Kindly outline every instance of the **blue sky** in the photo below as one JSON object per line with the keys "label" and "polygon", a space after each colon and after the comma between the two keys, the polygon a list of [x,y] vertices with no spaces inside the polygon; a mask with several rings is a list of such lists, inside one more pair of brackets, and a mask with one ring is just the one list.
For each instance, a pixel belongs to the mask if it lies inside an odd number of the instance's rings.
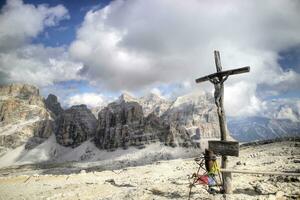
{"label": "blue sky", "polygon": [[284,70],[288,70],[290,69],[294,70],[299,73],[300,73],[300,47],[298,46],[294,47],[292,47],[284,50],[284,51],[279,52],[280,57],[279,61],[280,65]]}
{"label": "blue sky", "polygon": [[42,43],[48,46],[54,46],[69,45],[75,39],[76,35],[76,30],[84,20],[84,17],[87,11],[94,9],[98,9],[103,7],[109,4],[110,0],[99,0],[101,1],[93,0],[76,1],[64,0],[52,0],[48,1],[42,0],[25,0],[24,3],[32,4],[36,5],[41,4],[47,4],[50,6],[55,6],[59,4],[64,5],[68,10],[70,14],[70,19],[62,21],[58,27],[52,28],[46,28],[43,33],[36,38],[34,38],[33,43]]}
{"label": "blue sky", "polygon": [[[50,6],[62,5],[69,11],[70,17],[68,20],[64,20],[60,22],[59,26],[45,28],[44,31],[35,38],[32,39],[32,43],[36,44],[41,43],[47,46],[52,46],[52,47],[65,45],[69,45],[75,39],[76,35],[76,30],[84,20],[85,15],[88,11],[102,8],[109,4],[112,0],[85,0],[81,1],[61,0],[24,0],[23,2],[26,4],[31,4],[36,6],[42,4],[46,4]],[[0,9],[6,4],[6,0],[0,0]]]}
{"label": "blue sky", "polygon": [[[276,98],[300,98],[300,92],[300,13],[299,15],[300,3],[296,1],[258,1],[245,2],[232,0],[225,3],[192,0],[184,3],[179,0],[134,0],[98,1],[94,0],[74,1],[53,0],[49,1],[37,0],[9,0],[0,2],[1,11],[0,18],[0,84],[23,82],[38,86],[45,97],[49,92],[57,95],[64,106],[80,103],[89,103],[89,97],[92,102],[91,106],[113,100],[124,91],[139,96],[152,92],[171,98],[191,92],[204,90],[211,92],[213,87],[208,83],[196,85],[193,79],[214,72],[213,50],[220,50],[223,69],[251,65],[250,74],[232,77],[226,82],[227,108],[236,107],[232,112],[240,111],[245,115],[253,115],[261,109],[266,101]],[[230,98],[236,96],[235,100]]]}

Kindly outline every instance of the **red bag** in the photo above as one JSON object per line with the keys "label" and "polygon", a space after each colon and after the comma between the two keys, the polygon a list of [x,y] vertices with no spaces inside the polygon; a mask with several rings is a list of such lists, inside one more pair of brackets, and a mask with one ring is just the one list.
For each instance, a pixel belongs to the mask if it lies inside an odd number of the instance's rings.
{"label": "red bag", "polygon": [[202,175],[201,177],[200,175],[197,181],[199,184],[202,184],[211,186],[216,185],[216,182],[214,178],[208,175]]}
{"label": "red bag", "polygon": [[203,184],[208,185],[209,181],[209,179],[208,175],[203,175],[198,178],[198,182],[199,184]]}

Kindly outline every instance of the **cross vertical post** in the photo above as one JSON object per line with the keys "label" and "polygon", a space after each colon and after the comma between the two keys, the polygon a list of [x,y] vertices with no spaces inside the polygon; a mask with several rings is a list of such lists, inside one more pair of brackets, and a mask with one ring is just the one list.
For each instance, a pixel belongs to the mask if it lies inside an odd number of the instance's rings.
{"label": "cross vertical post", "polygon": [[[222,141],[227,141],[226,121],[224,105],[224,85],[223,76],[219,77],[219,84],[218,82],[220,89],[220,94],[217,94],[220,96],[218,100],[220,102],[216,102],[219,121],[221,140]],[[230,193],[232,192],[230,180],[231,180],[231,174],[226,173],[222,173],[222,179],[224,183],[223,186],[225,193]],[[222,71],[222,69],[219,51],[214,51],[215,64],[216,66],[217,73]],[[221,168],[225,169],[226,167],[227,169],[227,164],[228,160],[226,155],[222,155],[221,159]]]}
{"label": "cross vertical post", "polygon": [[[214,51],[214,55],[216,68],[217,72],[213,74],[196,79],[196,83],[199,83],[207,80],[214,84],[215,92],[214,90],[214,95],[215,103],[217,107],[217,111],[219,122],[220,129],[221,141],[227,141],[227,133],[226,122],[224,106],[224,83],[230,75],[232,75],[249,72],[250,71],[250,67],[249,66],[232,70],[222,71],[222,69],[219,51]],[[230,173],[222,172],[223,188],[225,193],[231,193],[231,175]],[[222,155],[221,166],[224,170],[227,166],[227,155]]]}
{"label": "cross vertical post", "polygon": [[[221,76],[217,78],[219,78],[219,83],[214,83],[214,85],[219,84],[220,84],[219,99],[215,100],[219,102],[216,102],[218,111],[219,122],[220,128],[221,138],[222,142],[223,140],[225,141],[227,140],[226,123],[225,113],[224,106],[224,86],[223,82],[224,78]],[[220,55],[218,51],[214,51],[215,61],[217,73],[222,71],[221,61],[220,60]]]}

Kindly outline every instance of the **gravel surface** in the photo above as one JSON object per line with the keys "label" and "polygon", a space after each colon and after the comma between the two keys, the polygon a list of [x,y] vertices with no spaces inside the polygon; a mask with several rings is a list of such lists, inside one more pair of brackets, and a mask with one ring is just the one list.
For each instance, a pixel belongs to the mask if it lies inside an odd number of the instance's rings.
{"label": "gravel surface", "polygon": [[[62,199],[98,199],[117,199],[134,199],[138,200],[147,199],[188,199],[189,185],[188,176],[197,170],[197,164],[191,159],[176,159],[174,160],[159,161],[149,165],[131,167],[115,170],[103,170],[79,169],[73,173],[66,174],[67,168],[72,167],[67,164],[58,166],[50,166],[52,170],[41,169],[37,166],[31,165],[0,169],[0,199],[6,200],[13,199]],[[205,185],[199,185],[193,187],[191,199],[300,199],[300,177],[272,176],[240,174],[233,174],[233,194],[226,195],[220,194],[209,194]],[[260,145],[241,147],[240,153],[240,157],[230,157],[229,162],[230,169],[243,169],[259,171],[265,171],[300,172],[300,142],[286,141]]]}

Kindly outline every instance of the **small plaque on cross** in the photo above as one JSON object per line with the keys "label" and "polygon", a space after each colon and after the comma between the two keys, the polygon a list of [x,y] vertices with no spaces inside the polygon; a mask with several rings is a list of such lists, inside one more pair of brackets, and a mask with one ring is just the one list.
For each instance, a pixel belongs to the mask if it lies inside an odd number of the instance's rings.
{"label": "small plaque on cross", "polygon": [[213,151],[215,154],[219,155],[230,156],[234,156],[238,157],[239,155],[239,143],[235,141],[208,141],[209,147],[209,149]]}

